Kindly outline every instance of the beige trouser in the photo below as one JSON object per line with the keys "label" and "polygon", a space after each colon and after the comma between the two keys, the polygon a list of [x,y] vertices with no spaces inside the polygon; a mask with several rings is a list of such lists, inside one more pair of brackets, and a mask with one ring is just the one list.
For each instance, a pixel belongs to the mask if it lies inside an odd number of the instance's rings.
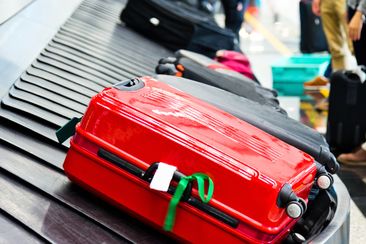
{"label": "beige trouser", "polygon": [[346,4],[346,0],[321,0],[320,8],[323,28],[327,41],[331,55],[332,59],[332,67],[334,71],[341,69],[345,69],[346,65],[346,57],[353,53],[353,46],[352,42],[349,37],[348,32],[348,26]]}

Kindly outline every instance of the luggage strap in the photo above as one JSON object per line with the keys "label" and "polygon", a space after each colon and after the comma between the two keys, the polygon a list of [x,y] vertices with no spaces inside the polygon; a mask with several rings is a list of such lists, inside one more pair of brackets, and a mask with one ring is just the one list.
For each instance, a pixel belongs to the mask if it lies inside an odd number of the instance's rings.
{"label": "luggage strap", "polygon": [[[196,180],[198,184],[198,192],[202,202],[207,203],[211,200],[213,194],[214,188],[214,184],[211,178],[205,174],[201,173],[196,173],[189,176],[185,176],[181,178],[178,184],[175,192],[169,204],[168,211],[165,220],[163,229],[166,231],[171,231],[173,227],[175,221],[176,209],[182,197],[185,190],[190,182]],[[205,197],[205,179],[208,183],[207,195]]]}
{"label": "luggage strap", "polygon": [[65,141],[70,137],[75,134],[75,128],[78,122],[79,123],[81,121],[82,117],[78,118],[77,117],[73,117],[71,120],[61,127],[55,132],[56,134],[57,140],[58,138],[59,143],[63,143]]}
{"label": "luggage strap", "polygon": [[[179,202],[185,202],[191,206],[198,209],[233,228],[237,228],[239,224],[239,220],[213,207],[206,203],[212,198],[214,188],[212,180],[207,175],[200,173],[195,173],[190,176],[186,176],[178,171],[176,170],[173,176],[173,180],[177,182],[177,187],[170,186],[168,190],[169,194],[173,195],[168,210],[164,226],[164,230],[171,231],[174,223],[176,208]],[[100,147],[98,151],[98,156],[106,160],[114,165],[147,182],[150,183],[159,164],[158,161],[152,164],[144,171],[133,164],[118,156]],[[198,192],[202,202],[195,197],[191,197],[192,183],[195,179],[198,183]],[[206,199],[204,192],[205,186],[204,181],[208,180],[208,191]]]}

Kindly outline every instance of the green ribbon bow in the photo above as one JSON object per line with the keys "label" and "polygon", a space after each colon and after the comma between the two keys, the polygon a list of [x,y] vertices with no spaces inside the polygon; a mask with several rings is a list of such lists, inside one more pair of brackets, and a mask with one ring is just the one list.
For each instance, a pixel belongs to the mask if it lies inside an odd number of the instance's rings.
{"label": "green ribbon bow", "polygon": [[[171,231],[173,227],[175,221],[176,209],[186,188],[190,182],[196,180],[198,184],[198,192],[202,202],[207,203],[211,200],[213,194],[214,188],[214,184],[210,177],[205,174],[201,173],[196,173],[189,176],[182,177],[177,186],[174,194],[170,202],[167,214],[165,220],[163,229],[166,231]],[[205,180],[209,182],[207,195],[205,198]]]}

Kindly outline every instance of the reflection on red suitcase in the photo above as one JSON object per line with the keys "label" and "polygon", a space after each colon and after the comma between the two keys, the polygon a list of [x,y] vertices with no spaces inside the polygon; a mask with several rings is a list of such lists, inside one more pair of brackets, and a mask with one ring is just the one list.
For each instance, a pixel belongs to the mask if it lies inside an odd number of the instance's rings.
{"label": "reflection on red suitcase", "polygon": [[[82,120],[76,127],[76,133],[71,141],[71,146],[64,164],[65,171],[70,179],[101,196],[107,200],[161,230],[165,221],[173,193],[175,198],[179,187],[181,192],[172,229],[166,233],[182,241],[200,243],[212,242],[233,243],[247,242],[256,243],[276,243],[282,240],[305,210],[309,192],[313,184],[316,172],[316,168],[313,158],[289,145],[251,125],[219,109],[150,77],[144,77],[120,83],[103,91],[93,98]],[[161,166],[175,166],[168,191],[166,192],[150,189],[150,183]],[[207,191],[201,184],[206,179],[211,179],[214,184],[213,197],[208,203],[203,202],[200,192]],[[183,180],[186,186],[181,188]],[[201,176],[207,177],[200,181]]]}

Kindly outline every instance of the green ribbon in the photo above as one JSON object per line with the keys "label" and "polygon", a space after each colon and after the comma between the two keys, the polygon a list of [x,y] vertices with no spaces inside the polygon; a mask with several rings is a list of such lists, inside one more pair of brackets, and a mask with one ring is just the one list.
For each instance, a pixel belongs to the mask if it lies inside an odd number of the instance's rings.
{"label": "green ribbon", "polygon": [[[205,174],[201,173],[196,173],[189,176],[182,177],[177,186],[174,194],[170,202],[167,214],[165,220],[163,229],[166,231],[171,231],[173,227],[175,221],[176,209],[178,205],[185,190],[190,182],[196,180],[198,184],[198,192],[202,202],[207,203],[211,200],[213,194],[214,188],[214,184],[210,177]],[[205,180],[207,180],[209,184],[208,185],[208,192],[205,198]]]}
{"label": "green ribbon", "polygon": [[75,134],[75,130],[76,124],[80,122],[82,117],[78,118],[74,117],[72,119],[63,126],[56,131],[56,136],[59,142],[59,143],[63,143],[65,141],[70,137]]}

